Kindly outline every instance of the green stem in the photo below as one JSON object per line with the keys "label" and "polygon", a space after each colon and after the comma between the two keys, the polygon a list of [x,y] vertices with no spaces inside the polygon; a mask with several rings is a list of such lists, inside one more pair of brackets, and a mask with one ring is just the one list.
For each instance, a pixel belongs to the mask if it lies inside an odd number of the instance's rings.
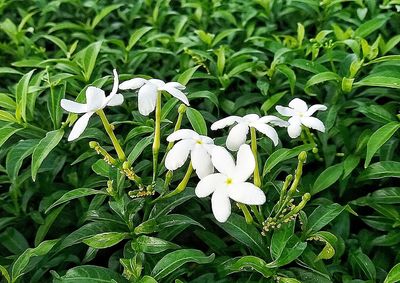
{"label": "green stem", "polygon": [[312,151],[314,155],[317,160],[321,161],[323,160],[319,154],[318,151],[317,144],[314,139],[314,138],[311,133],[309,128],[305,127],[302,127],[305,129],[306,135],[311,145],[313,146],[313,150]]}
{"label": "green stem", "polygon": [[161,117],[161,91],[158,91],[157,94],[156,106],[155,111],[155,122],[154,137],[153,148],[152,146],[153,152],[153,183],[156,181],[158,165],[158,157],[160,146],[160,137]]}
{"label": "green stem", "polygon": [[113,129],[111,125],[107,119],[103,110],[102,109],[95,112],[99,115],[99,116],[103,124],[106,131],[110,138],[117,153],[118,157],[120,161],[124,161],[126,160],[126,156],[113,131]]}
{"label": "green stem", "polygon": [[258,163],[257,148],[256,132],[255,128],[251,127],[250,129],[251,133],[251,148],[254,156],[255,162],[255,168],[253,176],[254,176],[254,185],[260,188],[261,186],[261,180],[260,176]]}
{"label": "green stem", "polygon": [[191,161],[190,163],[184,177],[180,183],[178,184],[177,188],[168,194],[164,196],[160,197],[154,201],[154,202],[171,197],[178,194],[179,193],[184,191],[191,176],[193,171],[193,167]]}
{"label": "green stem", "polygon": [[246,205],[241,203],[237,203],[237,205],[242,211],[244,215],[246,222],[246,223],[251,224],[254,222],[253,218],[250,213]]}

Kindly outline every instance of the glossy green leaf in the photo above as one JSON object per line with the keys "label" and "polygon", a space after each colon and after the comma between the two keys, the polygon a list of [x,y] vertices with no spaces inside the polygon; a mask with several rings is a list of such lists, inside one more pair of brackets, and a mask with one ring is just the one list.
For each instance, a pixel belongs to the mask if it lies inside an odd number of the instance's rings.
{"label": "glossy green leaf", "polygon": [[384,281],[384,283],[392,283],[399,282],[400,280],[400,262],[393,267],[392,268],[387,275]]}
{"label": "glossy green leaf", "polygon": [[125,279],[122,275],[114,271],[107,268],[98,266],[90,265],[84,265],[80,266],[74,267],[67,271],[65,275],[58,278],[55,278],[53,282],[58,283],[74,283],[79,282],[102,283],[109,282],[128,283],[129,281]]}
{"label": "glossy green leaf", "polygon": [[82,242],[91,247],[97,249],[101,249],[108,248],[117,244],[123,240],[128,237],[127,233],[115,232],[106,232],[104,233],[98,234],[94,236],[87,238],[83,239]]}
{"label": "glossy green leaf", "polygon": [[157,263],[152,270],[151,275],[157,280],[164,278],[171,273],[186,263],[194,262],[198,264],[205,264],[209,263],[213,261],[216,255],[212,254],[207,257],[202,251],[193,249],[182,249],[177,251],[172,252],[166,255],[159,261]]}
{"label": "glossy green leaf", "polygon": [[304,230],[306,235],[317,232],[328,224],[334,219],[341,213],[342,213],[345,208],[345,207],[335,203],[328,205],[322,205],[316,208],[308,218],[308,221],[306,226]]}
{"label": "glossy green leaf", "polygon": [[36,176],[41,165],[44,160],[48,155],[58,144],[61,140],[64,134],[64,130],[62,129],[58,129],[60,130],[55,130],[47,133],[45,137],[41,140],[35,148],[32,155],[31,172],[33,181],[37,180],[36,179]]}
{"label": "glossy green leaf", "polygon": [[207,135],[207,126],[205,121],[201,113],[197,110],[189,107],[186,111],[186,114],[188,118],[190,123],[195,131],[199,134],[203,135]]}
{"label": "glossy green leaf", "polygon": [[343,164],[340,163],[329,167],[322,172],[315,181],[315,182],[311,191],[312,195],[316,194],[326,189],[332,185],[339,179],[343,172]]}
{"label": "glossy green leaf", "polygon": [[379,179],[392,177],[396,178],[400,178],[400,162],[392,161],[382,161],[370,165],[370,166],[361,173],[357,179],[359,181],[364,181],[370,179]]}
{"label": "glossy green leaf", "polygon": [[392,122],[383,126],[373,133],[368,141],[367,146],[367,151],[366,158],[364,164],[364,168],[367,168],[371,161],[374,155],[382,146],[382,145],[386,143],[400,127],[400,123],[398,122]]}
{"label": "glossy green leaf", "polygon": [[141,235],[136,239],[132,242],[132,247],[135,251],[140,252],[151,254],[157,254],[165,251],[169,249],[178,249],[181,247],[180,246],[165,240],[159,238],[146,236],[145,235]]}
{"label": "glossy green leaf", "polygon": [[28,91],[29,83],[33,74],[35,70],[33,70],[23,76],[18,83],[16,89],[16,107],[15,116],[17,120],[17,121],[21,122],[22,121],[26,121],[27,104],[28,98]]}

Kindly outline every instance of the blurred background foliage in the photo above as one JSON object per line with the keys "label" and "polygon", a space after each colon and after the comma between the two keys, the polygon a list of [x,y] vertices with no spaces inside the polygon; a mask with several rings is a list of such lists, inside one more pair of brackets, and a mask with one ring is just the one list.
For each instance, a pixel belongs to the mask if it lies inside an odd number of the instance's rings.
{"label": "blurred background foliage", "polygon": [[[86,1],[74,0],[36,1],[0,0],[0,208],[0,262],[4,276],[9,273],[13,282],[65,282],[77,274],[91,274],[123,283],[120,273],[132,281],[153,282],[145,273],[166,282],[228,282],[233,278],[239,282],[299,282],[361,282],[396,282],[400,272],[395,267],[388,278],[388,273],[400,260],[400,188],[399,127],[400,49],[400,1],[282,0],[184,0]],[[313,196],[301,216],[302,221],[328,217],[317,225],[313,240],[303,224],[292,250],[301,251],[296,257],[270,268],[256,260],[270,261],[271,235],[262,238],[263,246],[261,254],[252,249],[252,244],[237,240],[244,236],[222,225],[218,226],[201,212],[207,204],[193,198],[190,188],[163,208],[166,215],[171,211],[188,216],[199,225],[186,230],[192,221],[157,233],[157,237],[206,254],[215,253],[215,259],[197,254],[197,265],[178,266],[163,277],[153,266],[160,260],[160,256],[129,250],[130,245],[119,244],[109,249],[98,249],[81,241],[105,232],[127,232],[145,220],[150,211],[137,212],[148,205],[152,198],[125,200],[126,207],[112,200],[108,204],[104,194],[88,197],[82,196],[46,213],[46,209],[68,191],[78,188],[103,189],[112,173],[87,144],[92,140],[100,141],[107,149],[108,138],[102,130],[100,121],[97,117],[76,143],[68,143],[63,135],[77,115],[64,116],[59,104],[62,97],[82,101],[88,84],[111,90],[113,68],[117,69],[122,80],[137,76],[149,76],[167,81],[176,80],[186,85],[191,106],[200,112],[208,125],[225,115],[275,114],[275,104],[285,105],[294,97],[300,97],[310,104],[321,103],[328,106],[328,111],[318,114],[328,129],[325,134],[316,134],[321,162],[300,140],[290,140],[284,130],[279,130],[282,143],[276,148],[265,138],[259,139],[264,188],[267,193],[266,215],[277,200],[284,176],[294,171],[300,149],[310,151],[300,187],[299,196],[309,191]],[[136,93],[124,93],[127,102],[120,106],[106,111],[138,174],[151,177],[151,146],[154,121],[137,113]],[[178,103],[172,98],[163,107],[163,147],[176,119]],[[261,258],[244,258],[251,263],[228,265],[230,258],[253,255]],[[335,251],[318,258],[319,252],[330,248]],[[176,172],[173,185],[178,183],[184,173]],[[236,214],[234,221],[245,225],[242,218]],[[194,122],[184,118],[184,128]],[[308,243],[299,249],[294,248],[300,243]],[[225,139],[217,137],[216,142],[222,144]],[[214,137],[222,133],[207,133]],[[284,248],[288,238],[282,238]],[[70,269],[81,265],[84,269]],[[190,187],[196,184],[193,177]]]}

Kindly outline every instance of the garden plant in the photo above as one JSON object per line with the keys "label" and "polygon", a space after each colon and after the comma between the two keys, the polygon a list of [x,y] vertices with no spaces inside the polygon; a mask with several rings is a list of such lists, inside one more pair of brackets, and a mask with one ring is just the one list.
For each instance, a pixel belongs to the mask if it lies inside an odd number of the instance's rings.
{"label": "garden plant", "polygon": [[123,1],[99,0],[0,0],[0,282],[15,283],[24,282],[91,283],[99,282],[168,283],[255,282],[304,283],[347,282],[400,282],[400,0],[145,0]]}

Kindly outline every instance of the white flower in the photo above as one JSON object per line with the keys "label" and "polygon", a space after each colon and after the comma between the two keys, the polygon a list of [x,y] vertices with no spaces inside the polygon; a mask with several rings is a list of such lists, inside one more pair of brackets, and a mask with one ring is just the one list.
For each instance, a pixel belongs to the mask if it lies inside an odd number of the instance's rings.
{"label": "white flower", "polygon": [[195,131],[188,129],[180,129],[167,137],[167,141],[171,142],[179,140],[168,153],[166,157],[165,165],[168,170],[175,170],[183,165],[187,159],[190,152],[192,165],[200,179],[214,172],[214,168],[211,161],[211,152],[214,146],[213,140],[206,136],[199,135]]}
{"label": "white flower", "polygon": [[260,205],[266,202],[266,198],[264,192],[253,184],[245,181],[252,175],[255,168],[255,160],[249,145],[245,144],[240,146],[237,156],[236,166],[232,156],[225,148],[217,146],[213,148],[212,157],[212,162],[214,166],[220,173],[211,174],[200,180],[195,189],[195,192],[198,197],[202,198],[212,194],[211,200],[212,210],[215,217],[219,222],[225,222],[231,214],[231,207],[230,198],[237,202],[252,205]]}
{"label": "white flower", "polygon": [[87,126],[90,118],[96,111],[103,109],[107,106],[114,106],[121,105],[124,100],[123,96],[117,92],[119,83],[117,70],[113,69],[114,78],[114,82],[112,90],[110,94],[106,98],[105,93],[102,89],[93,86],[89,86],[86,91],[86,104],[76,102],[71,100],[63,99],[61,101],[61,107],[65,110],[72,113],[86,113],[78,119],[75,123],[73,128],[67,140],[70,141],[77,139],[83,132]]}
{"label": "white flower", "polygon": [[250,114],[243,117],[235,116],[230,116],[217,121],[211,125],[211,129],[214,130],[221,129],[231,125],[237,123],[230,131],[227,138],[226,142],[227,148],[233,151],[238,150],[240,146],[246,142],[248,131],[249,133],[249,127],[253,127],[265,135],[272,140],[275,146],[278,144],[278,137],[277,133],[274,128],[268,125],[268,123],[279,126],[284,127],[288,125],[288,123],[277,117],[271,115],[262,117],[261,118],[256,114]]}
{"label": "white flower", "polygon": [[167,92],[187,105],[189,105],[189,102],[186,96],[181,90],[185,90],[185,86],[177,82],[173,82],[165,83],[164,81],[157,79],[152,79],[148,80],[141,78],[135,78],[124,82],[119,85],[119,88],[123,90],[130,89],[132,90],[139,89],[138,94],[138,107],[141,114],[146,116],[153,112],[155,108],[157,99],[157,91],[165,91]]}
{"label": "white flower", "polygon": [[302,99],[296,98],[289,103],[289,107],[277,106],[276,105],[276,109],[281,115],[291,117],[288,121],[289,125],[287,129],[288,133],[291,138],[296,138],[300,135],[302,130],[301,125],[304,125],[306,127],[318,130],[318,131],[325,132],[325,127],[323,123],[318,119],[314,117],[310,117],[317,111],[324,111],[328,108],[324,105],[316,104],[308,108],[307,104]]}

